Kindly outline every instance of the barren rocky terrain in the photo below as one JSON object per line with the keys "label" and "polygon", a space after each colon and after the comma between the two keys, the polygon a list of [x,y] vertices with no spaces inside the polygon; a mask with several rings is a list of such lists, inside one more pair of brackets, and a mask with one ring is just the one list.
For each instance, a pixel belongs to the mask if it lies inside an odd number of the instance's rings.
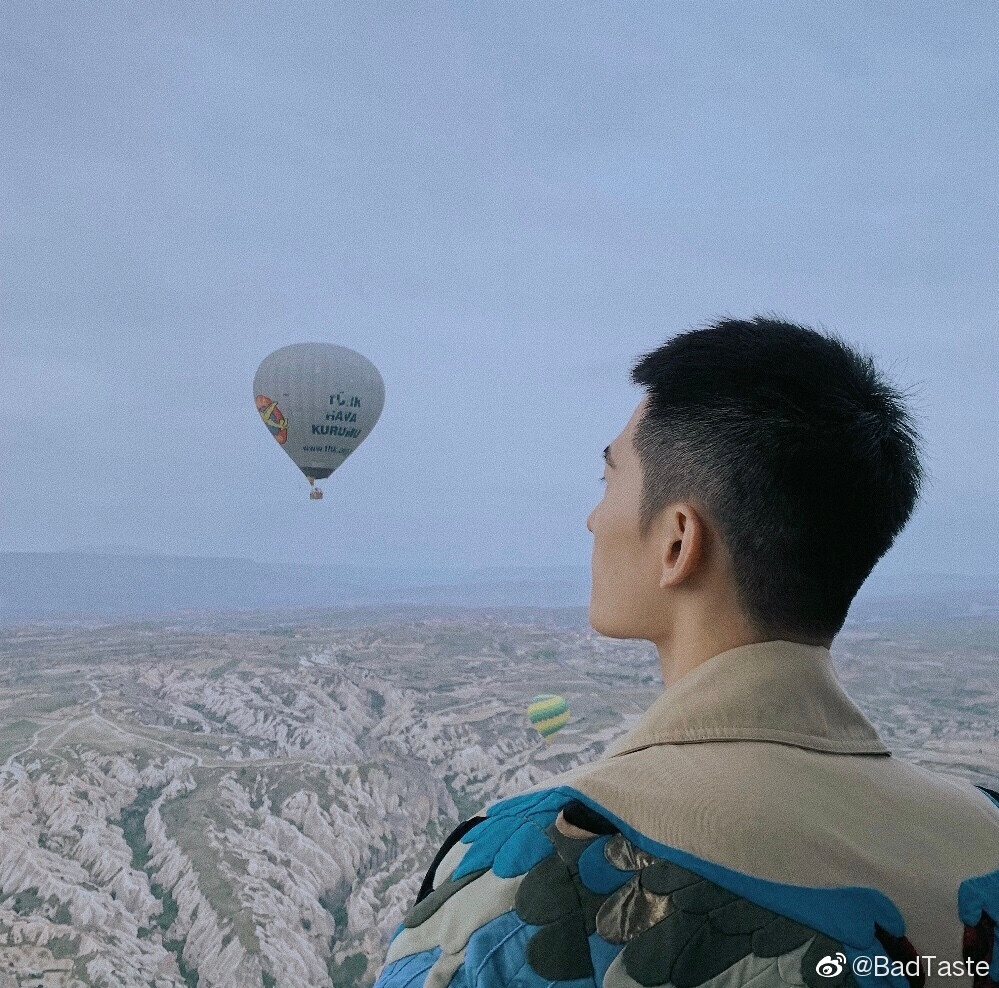
{"label": "barren rocky terrain", "polygon": [[[596,756],[652,702],[661,687],[654,651],[645,644],[604,640],[587,630],[579,611],[493,611],[476,612],[370,611],[187,617],[123,625],[45,625],[0,630],[0,985],[213,988],[345,986],[370,984],[394,929],[414,897],[430,860],[447,831],[489,802]],[[969,780],[995,785],[999,762],[996,618],[918,625],[870,621],[847,629],[833,648],[841,678],[896,753]],[[527,722],[524,706],[538,692],[560,692],[570,700],[571,723],[549,744]]]}

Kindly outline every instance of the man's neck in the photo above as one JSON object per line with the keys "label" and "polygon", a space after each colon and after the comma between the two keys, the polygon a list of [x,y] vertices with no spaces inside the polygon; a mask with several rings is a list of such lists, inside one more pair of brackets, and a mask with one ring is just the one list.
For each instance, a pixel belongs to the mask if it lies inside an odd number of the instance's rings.
{"label": "man's neck", "polygon": [[[696,667],[714,656],[738,647],[772,640],[777,636],[762,632],[741,615],[728,613],[723,615],[714,615],[711,620],[689,620],[678,619],[673,626],[669,638],[655,643],[659,656],[659,661],[665,688],[670,686]],[[779,637],[811,645],[818,645],[828,648],[831,644],[829,640],[805,639],[798,635]]]}
{"label": "man's neck", "polygon": [[680,641],[673,639],[665,644],[656,643],[664,686],[669,687],[695,668],[712,657],[739,646],[752,644],[768,640],[764,637],[755,636],[726,638],[722,636],[714,636],[693,641]]}

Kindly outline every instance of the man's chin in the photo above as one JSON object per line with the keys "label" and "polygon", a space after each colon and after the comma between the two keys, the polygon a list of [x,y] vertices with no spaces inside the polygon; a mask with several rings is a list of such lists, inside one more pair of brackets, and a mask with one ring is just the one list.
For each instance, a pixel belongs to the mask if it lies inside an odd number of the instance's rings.
{"label": "man's chin", "polygon": [[600,635],[611,638],[625,638],[630,636],[623,633],[619,625],[614,622],[611,615],[606,614],[604,610],[595,604],[591,597],[588,615],[589,623],[592,629]]}

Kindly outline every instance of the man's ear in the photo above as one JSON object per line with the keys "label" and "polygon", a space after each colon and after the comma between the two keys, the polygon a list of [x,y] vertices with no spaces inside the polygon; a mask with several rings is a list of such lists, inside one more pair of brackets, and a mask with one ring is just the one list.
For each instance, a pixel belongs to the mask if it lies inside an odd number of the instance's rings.
{"label": "man's ear", "polygon": [[701,567],[706,547],[706,529],[703,519],[694,506],[687,502],[676,502],[667,506],[656,521],[657,537],[660,547],[660,589],[678,585],[687,580]]}

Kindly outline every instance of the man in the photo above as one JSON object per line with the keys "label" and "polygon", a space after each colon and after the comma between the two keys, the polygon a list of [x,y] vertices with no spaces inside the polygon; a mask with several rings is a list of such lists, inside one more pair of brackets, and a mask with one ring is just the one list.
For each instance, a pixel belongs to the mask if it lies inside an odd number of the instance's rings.
{"label": "man", "polygon": [[893,757],[836,680],[829,650],[856,592],[907,521],[922,480],[917,437],[900,397],[870,362],[837,339],[785,322],[726,320],[677,337],[636,364],[632,378],[647,391],[624,430],[605,451],[606,494],[587,521],[594,538],[590,623],[605,636],[650,640],[657,648],[666,689],[635,727],[600,759],[505,801],[458,828],[438,854],[413,909],[393,937],[379,988],[602,986],[606,988],[725,986],[964,985],[979,988],[999,982],[999,795],[936,777]]}

